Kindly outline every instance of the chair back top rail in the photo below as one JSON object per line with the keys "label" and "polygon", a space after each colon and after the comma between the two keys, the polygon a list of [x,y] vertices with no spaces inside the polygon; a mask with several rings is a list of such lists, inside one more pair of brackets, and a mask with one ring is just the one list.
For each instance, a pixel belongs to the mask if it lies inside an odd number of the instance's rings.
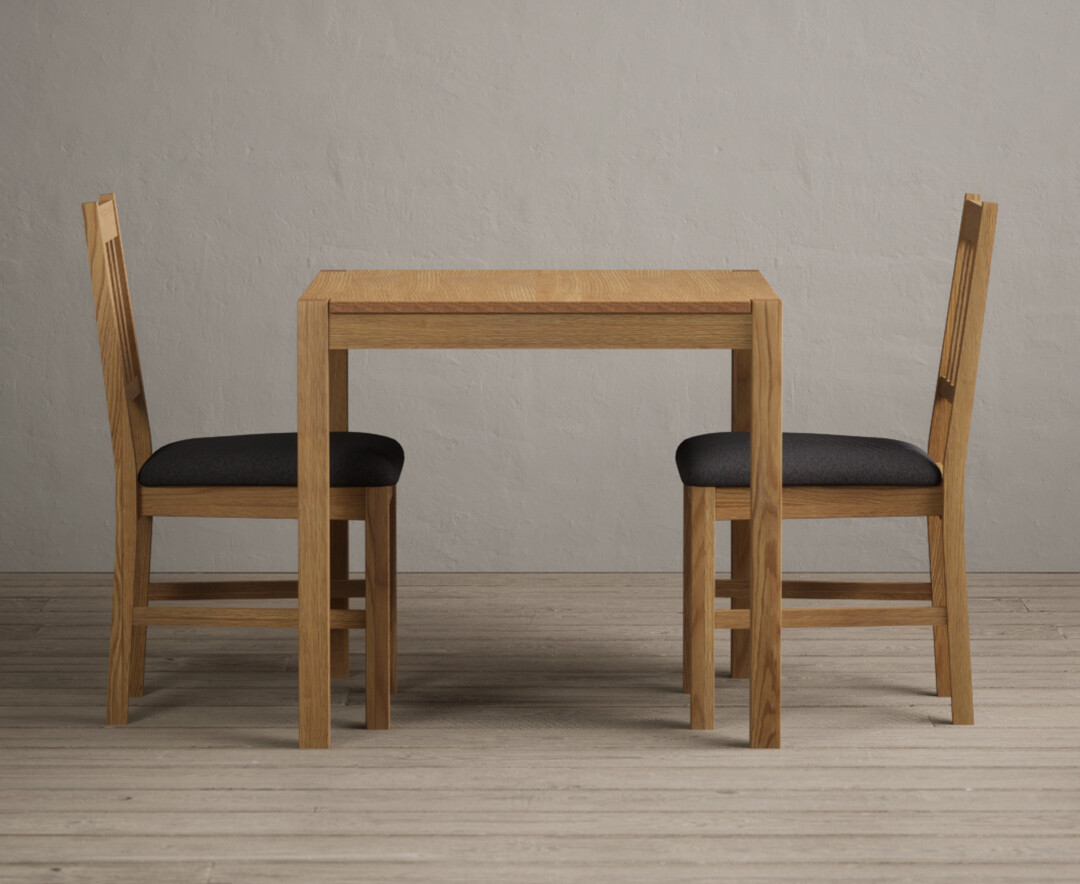
{"label": "chair back top rail", "polygon": [[989,277],[996,222],[997,204],[982,202],[979,195],[968,193],[965,197],[956,253],[952,283],[932,415],[928,452],[933,459],[944,466],[946,483],[957,482],[962,486]]}
{"label": "chair back top rail", "polygon": [[137,471],[152,452],[151,438],[122,243],[114,194],[102,194],[97,202],[83,203],[83,210],[87,247],[115,462],[119,481],[123,473],[134,480]]}

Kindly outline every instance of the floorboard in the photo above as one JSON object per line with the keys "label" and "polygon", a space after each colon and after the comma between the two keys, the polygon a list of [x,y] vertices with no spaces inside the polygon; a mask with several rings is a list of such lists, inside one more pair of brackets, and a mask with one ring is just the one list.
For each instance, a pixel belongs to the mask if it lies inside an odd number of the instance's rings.
{"label": "floorboard", "polygon": [[[363,637],[353,634],[353,676],[332,686],[333,750],[300,753],[296,743],[296,646],[290,630],[151,629],[145,696],[134,700],[127,728],[103,726],[111,576],[0,573],[0,882],[198,882],[515,881],[946,881],[1011,882],[1080,880],[1080,575],[972,575],[970,583],[976,726],[949,725],[949,700],[935,697],[930,628],[785,631],[783,750],[757,753],[746,749],[748,683],[726,678],[727,637],[718,632],[717,730],[691,733],[680,678],[680,577],[666,574],[401,575],[400,681],[390,732],[364,731]],[[853,579],[905,579],[908,575],[845,575]]]}

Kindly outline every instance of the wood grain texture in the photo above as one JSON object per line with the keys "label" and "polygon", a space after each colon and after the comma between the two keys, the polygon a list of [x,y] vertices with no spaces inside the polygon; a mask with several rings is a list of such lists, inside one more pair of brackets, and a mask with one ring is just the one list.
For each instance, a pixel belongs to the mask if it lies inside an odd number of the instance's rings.
{"label": "wood grain texture", "polygon": [[973,710],[964,543],[964,476],[996,224],[997,204],[982,202],[978,194],[966,194],[961,223],[928,446],[929,454],[942,463],[944,497],[941,521],[929,520],[931,570],[936,590],[935,604],[944,603],[948,611],[947,631],[935,630],[935,654],[938,692],[952,695],[953,724],[972,724]]}
{"label": "wood grain texture", "polygon": [[566,270],[562,271],[468,270],[361,270],[320,272],[303,297],[329,301],[331,313],[749,313],[751,301],[777,298],[759,271],[696,270]]}
{"label": "wood grain texture", "polygon": [[[136,609],[134,620],[136,624],[164,626],[213,627],[246,628],[250,627],[298,629],[298,611],[294,609],[283,609],[223,607],[155,606]],[[365,629],[365,611],[335,609],[330,611],[329,620],[332,630]]]}
{"label": "wood grain texture", "polygon": [[782,514],[782,309],[779,300],[754,302],[751,386],[751,449],[750,568],[750,745],[755,748],[779,748],[781,744],[781,607],[782,603],[781,542]]}
{"label": "wood grain texture", "polygon": [[137,344],[122,239],[119,230],[115,197],[111,194],[103,194],[97,203],[83,203],[83,214],[98,330],[100,351],[105,384],[116,470],[137,471],[152,451],[152,445]]}
{"label": "wood grain texture", "polygon": [[113,617],[110,644],[106,719],[111,724],[125,724],[130,693],[141,693],[143,676],[142,657],[145,651],[145,630],[134,628],[132,614],[136,604],[145,604],[146,581],[149,570],[151,521],[138,515],[137,470],[153,451],[132,314],[127,274],[114,196],[104,193],[97,201],[82,204],[87,249],[115,468],[115,543]]}
{"label": "wood grain texture", "polygon": [[932,606],[891,606],[887,607],[859,607],[812,609],[784,608],[782,614],[782,624],[784,628],[898,626],[920,626],[945,624],[946,614],[944,609]]}
{"label": "wood grain texture", "polygon": [[996,226],[997,204],[983,203],[977,194],[966,194],[957,247],[928,444],[929,455],[953,472],[963,472],[968,440]]}
{"label": "wood grain texture", "polygon": [[953,724],[969,725],[974,723],[967,589],[967,577],[964,540],[964,501],[961,493],[947,493],[945,513],[942,520],[944,576],[947,618],[949,681]]}
{"label": "wood grain texture", "polygon": [[748,631],[750,627],[750,611],[748,605],[743,607],[715,611],[714,622],[716,629],[726,629],[735,632]]}
{"label": "wood grain texture", "polygon": [[[866,518],[941,515],[943,492],[942,486],[922,487],[895,486],[789,486],[782,489],[784,519]],[[717,519],[735,521],[748,519],[750,510],[750,488],[717,488]]]}
{"label": "wood grain texture", "polygon": [[[786,518],[840,518],[906,516],[927,516],[931,583],[917,590],[886,584],[838,588],[789,585],[767,597],[767,604],[779,608],[780,597],[889,599],[930,597],[931,608],[883,610],[836,609],[828,614],[787,610],[782,614],[783,626],[832,625],[933,625],[937,695],[953,697],[953,723],[971,724],[973,716],[964,542],[964,472],[997,212],[996,204],[982,202],[978,194],[965,195],[932,415],[928,453],[941,469],[942,483],[934,488],[890,487],[790,487],[778,492],[776,509]],[[756,562],[778,562],[779,554],[758,559],[756,507],[771,505],[768,495],[757,492],[754,457],[759,470],[780,461],[764,448],[766,437],[775,445],[776,438],[762,435],[752,440],[751,487],[716,489],[716,516],[732,521],[732,581],[717,581],[717,593],[731,596],[733,610],[715,615],[717,628],[742,629],[749,621],[753,656],[772,646],[772,634],[759,645],[757,614],[747,619],[738,608],[749,600],[752,609],[761,592]],[[733,360],[733,429],[744,429],[748,418],[768,417],[769,413],[761,402],[757,371],[760,359],[758,307],[755,303],[749,416],[743,404],[747,399],[744,364]],[[744,642],[732,634],[732,674],[742,674]],[[769,744],[773,735],[754,733],[759,718],[751,716],[751,742]],[[768,700],[754,693],[752,686],[751,706],[764,714]],[[749,582],[739,555],[749,547],[751,559]],[[748,512],[753,520],[749,545],[741,532]],[[780,303],[762,302],[762,317],[774,309],[779,318]],[[768,622],[779,648],[779,627],[771,610]]]}
{"label": "wood grain texture", "polygon": [[690,725],[693,730],[712,730],[715,725],[715,598],[714,588],[715,574],[715,545],[714,488],[688,487],[685,503],[689,527],[688,562],[690,610],[688,623],[689,631],[690,683]]}
{"label": "wood grain texture", "polygon": [[[927,520],[929,563],[932,602],[936,606],[947,607],[947,597],[945,585],[944,538],[942,520],[941,516],[930,516]],[[936,692],[939,697],[948,697],[950,693],[950,685],[948,643],[948,630],[943,626],[938,625],[933,628],[933,641],[936,677]]]}
{"label": "wood grain texture", "polygon": [[[192,486],[158,487],[138,486],[138,505],[140,514],[155,516],[231,518],[254,518],[297,519],[298,488],[281,486]],[[329,490],[330,517],[334,520],[362,520],[364,516],[364,488],[336,487]]]}
{"label": "wood grain texture", "polygon": [[[135,524],[135,551],[132,595],[133,613],[145,608],[149,600],[149,581],[151,562],[152,519],[147,517],[137,517]],[[139,624],[133,619],[131,634],[131,653],[129,679],[129,696],[141,696],[144,690],[145,662],[147,634],[145,626]]]}
{"label": "wood grain texture", "polygon": [[130,499],[125,500],[125,489],[118,482],[116,514],[116,538],[114,572],[113,599],[110,636],[106,722],[112,725],[127,724],[130,690],[133,618],[138,534],[137,521]]}
{"label": "wood grain texture", "polygon": [[[304,293],[299,305],[329,310],[328,346],[332,351],[353,348],[728,348],[746,351],[753,343],[751,305],[780,302],[758,271],[322,271]],[[387,557],[390,563],[388,643],[389,693],[397,689],[396,528],[391,526]],[[382,617],[374,615],[381,603],[369,573],[367,599],[369,616],[368,653],[381,639]],[[684,624],[684,690],[691,690],[692,620],[687,614]],[[710,610],[714,605],[714,575],[700,579]],[[372,522],[383,519],[367,512],[369,556],[372,542]],[[378,647],[375,660],[368,656],[369,676],[383,660]],[[369,705],[369,727],[380,727],[382,713],[373,714]],[[395,499],[391,491],[389,522],[396,525]],[[373,690],[367,702],[381,702]],[[703,620],[712,633],[712,617]]]}
{"label": "wood grain texture", "polygon": [[[147,625],[298,625],[296,613],[208,608],[159,609],[147,607],[151,598],[228,599],[262,597],[267,590],[275,597],[298,596],[309,636],[332,622],[335,675],[348,677],[348,629],[363,623],[364,615],[347,612],[349,596],[362,595],[362,585],[348,585],[347,519],[364,518],[364,489],[325,489],[306,505],[308,525],[313,522],[311,510],[326,507],[334,521],[330,528],[333,588],[320,583],[315,605],[306,604],[298,586],[311,580],[303,576],[289,588],[248,581],[242,584],[193,587],[170,583],[149,587],[152,516],[186,516],[257,518],[302,518],[298,488],[193,487],[149,488],[138,485],[138,470],[152,451],[152,446],[115,197],[104,193],[96,203],[84,203],[82,208],[114,456],[116,479],[116,551],[107,690],[107,722],[115,724],[127,723],[130,696],[140,696],[144,690]],[[314,378],[299,373],[317,386],[327,379],[317,371],[321,362],[333,391],[332,404],[314,408],[314,425],[327,418],[332,429],[348,429],[347,352],[327,354],[327,306],[322,302],[321,324],[312,319],[317,313],[306,300],[300,311],[318,331],[315,342],[319,350],[306,353],[315,367]],[[328,622],[328,612],[316,613],[322,597],[337,611]],[[304,659],[318,659],[322,648],[301,640],[309,652]],[[317,454],[308,465],[320,467]],[[304,665],[305,678],[313,667]]]}
{"label": "wood grain texture", "polygon": [[397,349],[433,348],[450,349],[696,349],[743,347],[749,344],[750,324],[745,314],[689,315],[646,314],[574,315],[517,315],[476,313],[446,314],[417,313],[336,314],[331,317],[330,342],[334,348]]}
{"label": "wood grain texture", "polygon": [[330,497],[329,474],[330,377],[327,304],[319,301],[301,300],[298,304],[298,563],[299,657],[299,741],[301,748],[328,748],[330,744],[330,650],[329,646],[330,580]]}

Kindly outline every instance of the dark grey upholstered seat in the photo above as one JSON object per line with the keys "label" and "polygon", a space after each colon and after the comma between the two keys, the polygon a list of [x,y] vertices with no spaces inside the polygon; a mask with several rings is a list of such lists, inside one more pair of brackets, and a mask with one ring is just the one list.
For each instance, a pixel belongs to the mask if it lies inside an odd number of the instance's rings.
{"label": "dark grey upholstered seat", "polygon": [[[297,433],[274,433],[194,438],[175,442],[156,450],[142,466],[138,477],[141,485],[151,486],[295,486],[297,482]],[[404,459],[403,449],[397,441],[385,436],[356,432],[332,432],[330,436],[330,482],[333,487],[372,487],[396,485],[400,476]]]}
{"label": "dark grey upholstered seat", "polygon": [[[933,486],[941,484],[941,471],[923,450],[907,442],[883,438],[804,433],[783,433],[783,486],[857,486],[880,485]],[[700,435],[683,440],[676,452],[676,463],[684,485],[711,487],[745,487],[750,485],[750,434],[743,432],[726,432]]]}

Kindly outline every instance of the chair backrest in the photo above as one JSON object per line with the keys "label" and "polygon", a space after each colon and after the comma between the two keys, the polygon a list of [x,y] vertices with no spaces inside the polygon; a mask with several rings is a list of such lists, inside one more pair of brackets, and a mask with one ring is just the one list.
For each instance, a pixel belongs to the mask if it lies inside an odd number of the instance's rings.
{"label": "chair backrest", "polygon": [[152,452],[151,438],[132,314],[128,283],[115,199],[112,194],[103,194],[97,202],[83,203],[83,210],[87,247],[113,448],[119,488],[122,479],[135,480],[139,468]]}
{"label": "chair backrest", "polygon": [[928,452],[933,459],[943,465],[946,483],[962,482],[965,464],[996,222],[997,203],[982,203],[979,194],[967,194],[964,202],[931,424]]}

